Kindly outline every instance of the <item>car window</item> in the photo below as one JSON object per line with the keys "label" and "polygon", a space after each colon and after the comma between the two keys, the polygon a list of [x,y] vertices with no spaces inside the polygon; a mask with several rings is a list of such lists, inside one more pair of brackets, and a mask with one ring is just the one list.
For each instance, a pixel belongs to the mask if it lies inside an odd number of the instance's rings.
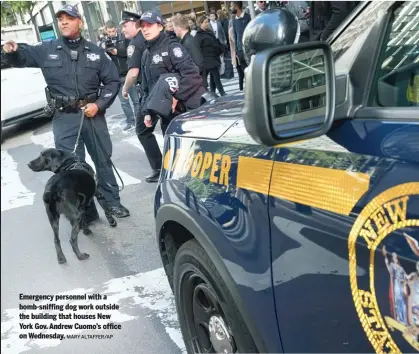
{"label": "car window", "polygon": [[382,45],[377,67],[376,76],[372,88],[370,98],[370,105],[376,106],[395,107],[400,107],[419,106],[419,2],[404,2],[394,10],[385,38]]}
{"label": "car window", "polygon": [[393,3],[392,1],[376,1],[369,4],[367,8],[362,11],[355,19],[331,44],[334,60],[335,62],[345,54],[351,47],[357,39],[370,30],[374,23],[386,13]]}

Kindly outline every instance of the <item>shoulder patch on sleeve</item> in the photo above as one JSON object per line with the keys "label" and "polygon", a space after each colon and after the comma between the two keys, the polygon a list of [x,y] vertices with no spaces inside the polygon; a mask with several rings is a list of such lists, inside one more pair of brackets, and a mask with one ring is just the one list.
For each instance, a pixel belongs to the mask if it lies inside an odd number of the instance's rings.
{"label": "shoulder patch on sleeve", "polygon": [[134,45],[129,45],[127,48],[127,55],[129,58],[132,57],[133,54],[135,49]]}
{"label": "shoulder patch on sleeve", "polygon": [[177,47],[173,48],[173,53],[175,57],[179,58],[183,57],[183,52],[181,47]]}

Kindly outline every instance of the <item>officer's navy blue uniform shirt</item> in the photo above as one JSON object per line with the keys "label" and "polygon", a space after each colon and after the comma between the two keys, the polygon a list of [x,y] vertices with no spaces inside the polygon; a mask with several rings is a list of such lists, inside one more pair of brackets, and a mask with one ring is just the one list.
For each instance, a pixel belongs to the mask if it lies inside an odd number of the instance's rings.
{"label": "officer's navy blue uniform shirt", "polygon": [[127,50],[128,62],[128,69],[135,68],[141,69],[141,62],[142,56],[146,48],[146,42],[141,31],[131,40]]}
{"label": "officer's navy blue uniform shirt", "polygon": [[[198,89],[202,84],[202,78],[199,73],[199,69],[193,61],[187,50],[175,39],[171,39],[167,33],[162,32],[157,38],[151,41],[147,41],[147,49],[143,55],[141,68],[142,80],[142,87],[146,96],[149,94],[161,75],[172,72],[180,75],[179,89],[174,95],[178,100],[185,101],[189,99],[192,95],[196,93]],[[163,57],[168,57],[173,68],[167,68]]]}
{"label": "officer's navy blue uniform shirt", "polygon": [[[19,67],[33,67],[42,69],[45,80],[52,95],[59,95],[68,97],[77,98],[77,93],[74,72],[74,64],[71,59],[70,54],[70,49],[64,43],[62,38],[56,40],[44,42],[38,45],[33,46],[29,46],[24,49],[19,49],[14,53],[9,53],[5,56],[12,66]],[[103,111],[110,107],[117,95],[121,84],[117,69],[109,56],[103,49],[90,42],[81,39],[82,43],[77,47],[78,55],[78,59],[75,63],[78,85],[79,99],[84,99],[89,95],[97,93],[100,87],[100,95],[95,103],[97,104],[100,111]],[[103,83],[102,87],[99,85]]]}

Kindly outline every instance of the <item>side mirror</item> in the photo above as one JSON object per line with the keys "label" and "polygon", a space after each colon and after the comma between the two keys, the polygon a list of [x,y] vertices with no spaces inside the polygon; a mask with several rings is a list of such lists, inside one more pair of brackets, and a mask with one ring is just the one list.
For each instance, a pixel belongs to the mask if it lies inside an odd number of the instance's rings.
{"label": "side mirror", "polygon": [[244,110],[244,121],[246,129],[253,139],[262,144],[269,146],[303,140],[323,135],[329,130],[333,121],[335,105],[335,77],[332,53],[329,45],[323,42],[308,42],[270,49],[257,53],[252,59],[246,74],[246,86]]}

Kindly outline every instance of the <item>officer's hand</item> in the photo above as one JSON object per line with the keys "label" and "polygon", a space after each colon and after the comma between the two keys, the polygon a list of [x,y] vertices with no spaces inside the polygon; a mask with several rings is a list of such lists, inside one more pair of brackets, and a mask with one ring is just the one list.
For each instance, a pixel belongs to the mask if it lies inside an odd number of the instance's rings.
{"label": "officer's hand", "polygon": [[152,127],[152,122],[151,117],[150,115],[146,115],[144,118],[144,123],[146,127]]}
{"label": "officer's hand", "polygon": [[12,41],[7,41],[3,46],[3,51],[6,53],[16,52],[18,50],[18,46],[16,42]]}
{"label": "officer's hand", "polygon": [[91,118],[93,118],[98,113],[99,109],[97,105],[98,104],[93,103],[89,103],[84,107],[85,111],[85,116]]}
{"label": "officer's hand", "polygon": [[125,86],[123,86],[122,91],[122,96],[126,99],[130,98],[129,97],[128,92]]}
{"label": "officer's hand", "polygon": [[178,101],[177,99],[173,97],[172,106],[172,112],[176,112],[175,111]]}

